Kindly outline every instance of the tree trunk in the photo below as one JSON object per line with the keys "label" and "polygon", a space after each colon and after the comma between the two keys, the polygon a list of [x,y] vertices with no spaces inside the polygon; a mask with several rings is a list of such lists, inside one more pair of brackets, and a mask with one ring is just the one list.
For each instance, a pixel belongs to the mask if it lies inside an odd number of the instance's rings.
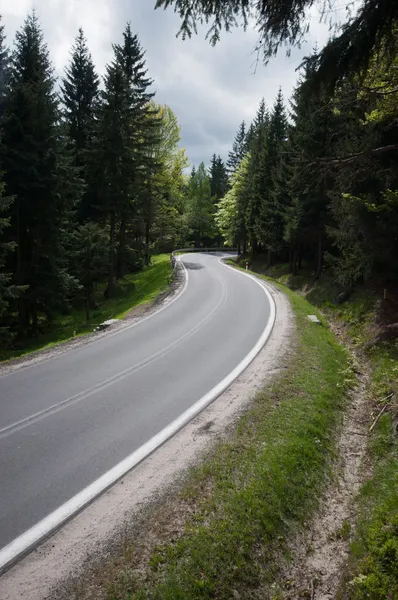
{"label": "tree trunk", "polygon": [[295,241],[293,249],[292,271],[292,275],[295,276],[298,274],[298,264],[297,266],[298,260],[298,251],[297,244]]}
{"label": "tree trunk", "polygon": [[85,289],[85,309],[86,319],[86,323],[89,323],[90,315],[90,311],[91,297],[90,290],[87,286]]}
{"label": "tree trunk", "polygon": [[272,250],[269,249],[268,251],[267,266],[268,267],[270,267],[272,265],[272,261],[273,255]]}
{"label": "tree trunk", "polygon": [[302,268],[302,245],[300,242],[298,250],[298,257],[297,262],[298,270],[301,270]]}
{"label": "tree trunk", "polygon": [[290,244],[289,253],[289,273],[293,273],[293,269],[294,251],[294,247],[293,243]]}
{"label": "tree trunk", "polygon": [[32,301],[30,310],[31,314],[32,320],[31,326],[32,324],[32,331],[34,335],[37,335],[38,331],[38,320],[37,305],[36,301]]}
{"label": "tree trunk", "polygon": [[149,250],[150,242],[150,217],[149,213],[146,220],[145,239],[145,243],[146,247],[145,252],[145,264],[149,266],[150,258]]}
{"label": "tree trunk", "polygon": [[[16,270],[16,285],[21,286],[25,283],[22,252],[20,214],[20,202],[17,197],[16,202],[16,241],[17,245],[16,252],[17,261]],[[28,318],[26,300],[23,295],[19,295],[17,299],[18,323],[18,327],[19,331],[22,335],[26,335],[28,324]]]}
{"label": "tree trunk", "polygon": [[112,295],[114,287],[114,270],[115,238],[115,213],[111,211],[110,218],[110,230],[109,234],[110,242],[109,250],[108,267],[108,277],[107,294],[107,298],[110,298]]}
{"label": "tree trunk", "polygon": [[125,260],[126,238],[126,221],[125,216],[122,216],[120,224],[118,250],[117,257],[116,278],[118,279],[122,278],[125,274]]}
{"label": "tree trunk", "polygon": [[322,231],[320,231],[318,239],[317,261],[317,267],[315,275],[315,280],[319,279],[320,276],[322,271],[323,258],[322,241]]}

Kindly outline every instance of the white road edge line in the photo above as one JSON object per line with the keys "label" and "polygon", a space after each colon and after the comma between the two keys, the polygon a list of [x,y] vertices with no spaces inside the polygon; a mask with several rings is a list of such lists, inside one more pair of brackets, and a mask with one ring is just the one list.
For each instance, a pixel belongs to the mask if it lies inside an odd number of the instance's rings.
{"label": "white road edge line", "polygon": [[[188,285],[188,271],[183,264],[181,258],[186,255],[182,255],[176,258],[180,261],[184,271],[185,276],[183,288],[168,302],[148,315],[129,325],[124,326],[112,332],[108,332],[103,336],[89,340],[87,344],[94,344],[103,341],[104,336],[108,339],[138,326],[167,309],[178,300],[182,297],[186,290]],[[33,363],[20,366],[16,365],[15,369],[3,374],[0,374],[0,379],[4,377],[9,377],[16,373],[19,373],[21,369],[25,370],[33,368],[45,362],[56,360],[64,356],[66,352],[77,350],[81,348],[81,346],[66,349],[65,352],[61,352],[53,356],[47,357],[42,361],[34,362]],[[68,342],[68,340],[61,342],[53,348],[62,349],[63,344]],[[34,357],[35,351],[30,355],[28,354],[25,358],[32,356]],[[122,318],[120,322],[124,322]],[[83,335],[81,339],[85,339]],[[12,365],[12,359],[11,360],[11,367]],[[39,354],[40,350],[37,351]]]}
{"label": "white road edge line", "polygon": [[[266,343],[271,334],[275,322],[276,314],[275,302],[267,288],[255,277],[225,264],[220,257],[219,263],[237,273],[250,278],[258,284],[266,295],[270,305],[270,315],[266,325],[258,341],[252,349],[233,371],[211,390],[170,424],[122,461],[38,523],[0,550],[0,574],[1,574],[57,530],[96,498],[108,489],[173,436],[208,406],[232,384],[254,359]],[[188,279],[188,273],[186,272],[186,286]]]}

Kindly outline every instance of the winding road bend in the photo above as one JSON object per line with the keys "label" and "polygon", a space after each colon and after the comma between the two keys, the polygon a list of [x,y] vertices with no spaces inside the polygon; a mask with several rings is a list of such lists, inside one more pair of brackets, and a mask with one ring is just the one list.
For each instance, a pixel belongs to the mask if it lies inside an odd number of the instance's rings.
{"label": "winding road bend", "polygon": [[133,325],[34,365],[21,368],[0,378],[0,551],[146,443],[205,395],[234,370],[258,343],[272,313],[270,298],[256,281],[222,264],[217,255],[193,254],[181,257],[188,279],[182,293],[164,309]]}

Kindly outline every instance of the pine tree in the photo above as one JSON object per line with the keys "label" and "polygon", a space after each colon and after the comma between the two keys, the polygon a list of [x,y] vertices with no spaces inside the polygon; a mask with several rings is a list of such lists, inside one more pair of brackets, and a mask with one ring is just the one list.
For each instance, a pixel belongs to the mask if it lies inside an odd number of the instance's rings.
{"label": "pine tree", "polygon": [[83,289],[84,294],[86,317],[86,321],[89,322],[90,314],[90,310],[93,304],[93,294],[95,285],[103,280],[107,273],[107,269],[108,237],[106,231],[97,223],[90,222],[80,225],[73,231],[69,239],[69,259],[72,273],[76,278]]}
{"label": "pine tree", "polygon": [[26,20],[22,28],[16,35],[16,48],[13,54],[10,78],[10,88],[6,98],[2,154],[7,192],[15,197],[11,215],[11,234],[17,245],[14,283],[19,286],[29,286],[28,291],[18,299],[18,314],[20,331],[25,332],[30,324],[36,333],[38,327],[39,311],[49,317],[55,309],[65,302],[73,281],[65,270],[65,260],[62,244],[62,230],[81,191],[80,182],[65,150],[63,137],[59,130],[59,114],[52,69],[36,15],[32,13]]}
{"label": "pine tree", "polygon": [[[6,268],[8,255],[15,250],[15,243],[6,239],[5,232],[10,226],[10,216],[0,216],[0,324],[0,348],[6,347],[12,339],[9,329],[6,325],[6,314],[10,304],[17,296],[23,292],[22,288],[11,285],[12,274],[3,271]],[[0,215],[10,215],[10,209],[14,199],[4,195],[5,187],[3,180],[3,175],[0,171]]]}
{"label": "pine tree", "polygon": [[0,15],[0,125],[2,120],[4,108],[4,103],[7,85],[9,80],[9,52],[5,42],[5,32],[1,14]]}
{"label": "pine tree", "polygon": [[[337,139],[332,133],[332,128],[336,123],[337,117],[333,115],[333,108],[327,96],[321,91],[312,91],[313,65],[308,61],[304,77],[293,94],[292,109],[293,128],[290,141],[290,150],[294,160],[291,171],[291,176],[289,184],[289,191],[292,201],[292,206],[288,212],[288,224],[291,242],[295,245],[294,251],[298,261],[300,248],[304,243],[312,249],[312,253],[316,258],[316,278],[320,275],[322,267],[323,249],[325,238],[325,229],[330,220],[328,190],[331,184],[327,172],[317,163],[318,159],[333,154],[333,139]],[[297,263],[295,259],[292,270],[297,270]]]}
{"label": "pine tree", "polygon": [[247,150],[246,143],[246,125],[243,120],[240,125],[236,135],[233,143],[232,150],[229,152],[227,164],[228,172],[232,173],[236,170],[244,156]]}
{"label": "pine tree", "polygon": [[262,163],[260,167],[261,184],[261,198],[259,214],[256,226],[258,238],[264,248],[268,250],[269,254],[268,263],[272,262],[272,254],[278,252],[281,248],[283,243],[284,221],[283,197],[277,184],[278,177],[282,162],[287,132],[287,119],[281,89],[279,90],[269,122],[265,149],[262,156]]}
{"label": "pine tree", "polygon": [[[72,154],[74,158],[74,165],[80,168],[82,176],[87,180],[87,167],[88,153],[92,146],[92,140],[94,133],[95,117],[99,99],[99,79],[89,52],[82,28],[80,28],[73,47],[70,64],[66,69],[62,87],[63,119],[72,148]],[[92,209],[89,204],[92,200],[89,189],[82,199],[79,209],[79,220],[84,220],[92,216]]]}
{"label": "pine tree", "polygon": [[217,156],[214,154],[211,161],[210,171],[211,189],[211,195],[216,201],[223,197],[226,193],[228,189],[228,176],[226,168],[220,156]]}
{"label": "pine tree", "polygon": [[214,218],[215,208],[211,198],[211,193],[210,178],[206,171],[203,161],[197,169],[193,168],[191,177],[188,185],[187,198],[187,204],[188,222],[191,229],[195,245],[198,248],[207,243],[211,243],[216,233],[215,223]]}
{"label": "pine tree", "polygon": [[101,106],[98,112],[98,124],[95,145],[90,157],[90,179],[96,182],[96,204],[109,228],[108,284],[106,292],[106,297],[111,297],[114,290],[117,246],[117,224],[121,214],[125,214],[127,205],[129,206],[131,190],[131,171],[134,167],[131,133],[128,84],[124,72],[119,64],[107,65]]}
{"label": "pine tree", "polygon": [[127,82],[128,105],[130,113],[130,131],[128,135],[130,140],[133,159],[131,167],[131,179],[130,196],[121,214],[118,239],[118,277],[123,274],[129,222],[139,214],[144,227],[145,251],[145,263],[149,262],[150,231],[155,217],[154,200],[154,194],[152,180],[160,166],[155,157],[154,149],[157,143],[158,131],[160,124],[156,118],[156,113],[150,103],[154,93],[148,90],[153,85],[153,80],[147,76],[145,57],[145,52],[141,46],[137,35],[133,35],[129,22],[123,34],[123,45],[114,45],[115,64],[121,67]]}
{"label": "pine tree", "polygon": [[246,139],[250,156],[247,167],[247,177],[248,181],[247,192],[247,201],[245,204],[245,232],[247,232],[248,240],[254,254],[259,249],[258,230],[258,223],[262,198],[266,191],[264,180],[264,172],[266,160],[266,147],[268,132],[269,120],[269,116],[264,99],[262,99],[257,110],[256,115],[249,129],[250,139]]}

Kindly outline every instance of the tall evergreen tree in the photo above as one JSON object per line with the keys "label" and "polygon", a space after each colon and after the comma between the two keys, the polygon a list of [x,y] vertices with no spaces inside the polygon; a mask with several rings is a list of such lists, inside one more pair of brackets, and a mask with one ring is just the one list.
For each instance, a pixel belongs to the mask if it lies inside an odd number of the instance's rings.
{"label": "tall evergreen tree", "polygon": [[223,197],[226,193],[228,189],[228,177],[227,170],[221,157],[214,154],[211,161],[210,169],[211,191],[211,195],[216,201]]}
{"label": "tall evergreen tree", "polygon": [[215,208],[211,198],[211,191],[210,178],[206,171],[203,161],[199,166],[197,170],[193,168],[187,191],[187,204],[188,222],[191,229],[195,245],[198,248],[207,243],[211,243],[216,233],[215,222],[214,220]]}
{"label": "tall evergreen tree", "polygon": [[269,264],[272,259],[272,253],[278,252],[282,246],[284,225],[283,194],[277,185],[278,172],[281,167],[287,131],[287,119],[281,89],[279,89],[270,119],[267,134],[262,163],[260,167],[261,187],[261,198],[259,214],[257,222],[257,234],[262,246],[269,251]]}
{"label": "tall evergreen tree", "polygon": [[130,113],[129,137],[131,145],[133,161],[130,172],[131,178],[130,195],[125,204],[120,219],[118,241],[118,275],[122,276],[124,269],[124,259],[126,252],[128,224],[139,215],[144,229],[143,233],[145,241],[145,262],[149,262],[150,231],[154,220],[155,212],[153,204],[154,200],[154,193],[152,183],[152,178],[160,167],[155,157],[154,148],[157,143],[158,131],[160,124],[156,118],[156,113],[150,103],[155,93],[148,91],[154,82],[147,74],[145,54],[137,35],[133,35],[129,22],[123,34],[123,45],[114,45],[115,63],[121,68],[127,82],[127,100]]}
{"label": "tall evergreen tree", "polygon": [[28,291],[18,299],[19,326],[21,331],[26,331],[29,325],[37,332],[39,311],[50,317],[55,308],[65,301],[72,281],[66,272],[62,244],[62,233],[65,222],[81,190],[80,181],[65,151],[63,138],[59,130],[59,113],[52,68],[37,18],[33,12],[27,18],[22,28],[16,35],[16,47],[12,57],[12,64],[10,76],[10,88],[6,98],[2,154],[7,192],[15,197],[11,217],[11,233],[17,244],[15,271],[15,283],[19,286],[29,286]]}
{"label": "tall evergreen tree", "polygon": [[5,196],[5,185],[3,181],[3,173],[0,172],[0,348],[5,347],[9,342],[11,338],[10,332],[5,320],[5,316],[10,304],[23,290],[16,287],[11,284],[12,274],[4,271],[6,267],[9,254],[15,250],[15,243],[11,241],[7,241],[5,234],[10,225],[10,217],[1,215],[9,215],[11,206],[14,198]]}
{"label": "tall evergreen tree", "polygon": [[[325,228],[330,221],[328,191],[331,185],[329,174],[318,161],[324,157],[333,155],[334,139],[332,128],[336,123],[338,119],[333,113],[333,107],[327,96],[320,90],[313,92],[312,88],[313,66],[308,62],[304,76],[294,93],[292,103],[292,118],[294,126],[291,133],[289,146],[293,159],[289,184],[289,193],[293,203],[287,214],[287,224],[290,234],[290,241],[294,243],[294,251],[298,260],[302,246],[306,245],[310,252],[316,259],[316,278],[321,274],[325,233]],[[298,267],[295,259],[293,266],[293,271]]]}
{"label": "tall evergreen tree", "polygon": [[[87,160],[94,132],[95,117],[99,99],[99,78],[95,71],[95,68],[81,27],[73,45],[70,64],[66,69],[62,85],[63,119],[69,139],[71,143],[75,166],[80,168],[83,175],[87,182]],[[89,218],[92,214],[90,189],[83,197],[79,210],[79,216],[82,221]]]}
{"label": "tall evergreen tree", "polygon": [[227,166],[229,173],[233,173],[239,165],[245,154],[247,149],[246,144],[246,125],[243,120],[239,127],[232,146],[232,149],[229,153],[228,157]]}
{"label": "tall evergreen tree", "polygon": [[5,29],[2,23],[2,17],[0,13],[0,125],[4,109],[4,103],[6,91],[7,84],[9,79],[9,53],[8,49],[6,45],[5,36]]}
{"label": "tall evergreen tree", "polygon": [[129,206],[131,190],[131,171],[134,167],[131,133],[131,114],[129,104],[129,96],[127,80],[121,66],[116,63],[107,66],[101,105],[98,115],[98,125],[94,151],[90,154],[91,170],[90,176],[96,183],[97,206],[102,213],[109,229],[108,285],[106,295],[111,297],[114,289],[117,245],[117,225],[120,215],[125,215],[127,206]]}
{"label": "tall evergreen tree", "polygon": [[264,180],[264,173],[266,158],[266,148],[269,120],[269,115],[263,98],[260,102],[256,115],[249,129],[250,138],[247,142],[250,155],[247,167],[247,176],[248,180],[247,193],[247,201],[245,204],[245,227],[250,245],[254,253],[257,252],[259,243],[258,234],[258,223],[262,198],[266,191]]}

